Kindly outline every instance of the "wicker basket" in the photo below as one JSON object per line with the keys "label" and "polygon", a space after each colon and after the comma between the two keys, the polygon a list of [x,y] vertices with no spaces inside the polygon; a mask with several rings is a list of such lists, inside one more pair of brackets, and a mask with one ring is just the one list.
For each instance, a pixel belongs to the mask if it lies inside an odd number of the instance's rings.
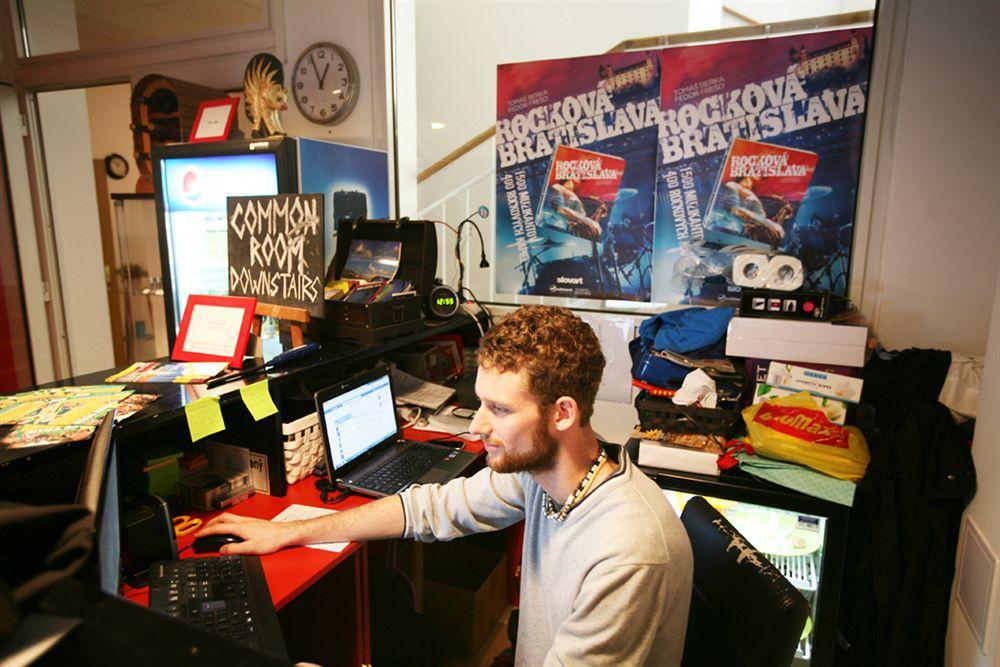
{"label": "wicker basket", "polygon": [[325,453],[321,426],[316,413],[311,413],[292,422],[282,424],[282,430],[284,438],[285,473],[288,485],[292,484],[310,475],[317,465],[325,462]]}
{"label": "wicker basket", "polygon": [[742,424],[740,407],[738,403],[730,409],[718,408],[700,408],[676,405],[668,398],[651,396],[648,391],[642,390],[635,399],[635,406],[638,413],[641,429],[646,430],[659,429],[668,432],[722,436],[728,438],[732,437]]}

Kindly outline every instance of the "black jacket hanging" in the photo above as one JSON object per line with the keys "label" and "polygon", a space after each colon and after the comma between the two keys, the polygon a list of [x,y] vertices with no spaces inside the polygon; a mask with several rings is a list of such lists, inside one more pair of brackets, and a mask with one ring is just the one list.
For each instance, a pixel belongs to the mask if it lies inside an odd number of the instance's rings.
{"label": "black jacket hanging", "polygon": [[854,665],[942,665],[956,549],[962,512],[975,493],[975,473],[969,445],[946,407],[935,401],[951,358],[947,353],[914,350],[865,370],[867,405],[876,407],[873,421],[866,430],[873,459],[860,485],[852,513],[841,609],[841,633],[845,641],[838,663]]}

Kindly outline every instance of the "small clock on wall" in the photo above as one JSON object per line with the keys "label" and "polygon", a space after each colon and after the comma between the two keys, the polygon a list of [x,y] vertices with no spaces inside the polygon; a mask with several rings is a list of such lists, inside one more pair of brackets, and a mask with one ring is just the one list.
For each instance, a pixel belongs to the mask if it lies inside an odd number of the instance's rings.
{"label": "small clock on wall", "polygon": [[116,180],[120,180],[126,177],[129,172],[129,163],[122,155],[115,153],[111,153],[105,157],[105,169],[108,176]]}
{"label": "small clock on wall", "polygon": [[344,120],[352,111],[356,103],[360,86],[360,78],[356,62],[345,49],[328,42],[318,42],[307,47],[297,59],[292,76],[291,94],[299,111],[310,121],[321,124],[335,124]]}

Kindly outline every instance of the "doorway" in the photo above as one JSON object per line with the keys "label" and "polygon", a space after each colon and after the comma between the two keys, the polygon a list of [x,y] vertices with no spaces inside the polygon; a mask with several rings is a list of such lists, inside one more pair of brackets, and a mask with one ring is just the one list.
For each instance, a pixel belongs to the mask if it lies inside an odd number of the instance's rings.
{"label": "doorway", "polygon": [[156,325],[158,313],[162,320],[162,289],[156,306],[160,269],[153,198],[133,196],[138,173],[133,156],[130,104],[131,86],[119,84],[36,93],[36,101],[43,170],[48,192],[52,234],[56,257],[71,376],[122,366],[138,358],[153,358],[165,355],[165,327]]}

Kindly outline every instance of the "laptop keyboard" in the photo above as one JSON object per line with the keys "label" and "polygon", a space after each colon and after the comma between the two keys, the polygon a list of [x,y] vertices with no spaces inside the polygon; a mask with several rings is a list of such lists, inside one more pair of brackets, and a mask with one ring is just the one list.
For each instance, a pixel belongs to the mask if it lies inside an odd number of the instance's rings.
{"label": "laptop keyboard", "polygon": [[416,443],[412,443],[385,464],[355,482],[358,486],[389,495],[395,493],[418,477],[448,454],[448,450]]}

